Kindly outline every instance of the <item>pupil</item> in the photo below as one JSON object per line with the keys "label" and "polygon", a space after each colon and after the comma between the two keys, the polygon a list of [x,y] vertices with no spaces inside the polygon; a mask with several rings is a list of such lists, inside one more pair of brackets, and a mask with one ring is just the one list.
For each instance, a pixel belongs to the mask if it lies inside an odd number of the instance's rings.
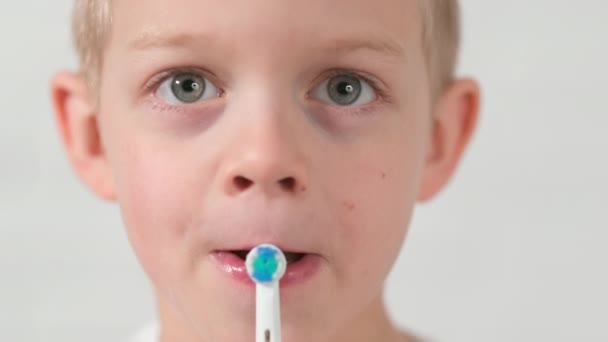
{"label": "pupil", "polygon": [[199,87],[198,83],[195,82],[197,81],[191,80],[185,80],[183,84],[183,89],[187,92],[192,92],[198,89]]}
{"label": "pupil", "polygon": [[350,84],[346,82],[341,82],[338,86],[338,90],[340,94],[344,95],[348,95],[353,93],[354,89],[354,87]]}
{"label": "pupil", "polygon": [[357,77],[348,75],[341,75],[343,76],[338,76],[331,79],[328,85],[328,92],[332,101],[342,106],[350,105],[356,102],[359,97],[361,93],[361,83]]}
{"label": "pupil", "polygon": [[204,93],[205,89],[205,83],[204,79],[194,74],[191,74],[182,74],[175,77],[171,85],[171,90],[176,98],[180,101],[186,103],[193,103],[200,99]]}

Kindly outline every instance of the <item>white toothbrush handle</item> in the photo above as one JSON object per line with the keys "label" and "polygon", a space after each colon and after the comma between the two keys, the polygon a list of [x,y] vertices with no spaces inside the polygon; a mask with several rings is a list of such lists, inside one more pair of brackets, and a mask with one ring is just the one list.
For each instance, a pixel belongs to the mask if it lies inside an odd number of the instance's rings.
{"label": "white toothbrush handle", "polygon": [[279,285],[277,280],[270,283],[256,284],[256,342],[281,342],[281,330],[280,307]]}

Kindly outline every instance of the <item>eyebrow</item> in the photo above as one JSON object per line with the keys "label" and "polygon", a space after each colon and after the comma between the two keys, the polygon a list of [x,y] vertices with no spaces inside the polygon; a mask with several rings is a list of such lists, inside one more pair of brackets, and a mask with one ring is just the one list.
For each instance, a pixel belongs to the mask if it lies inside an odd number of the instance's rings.
{"label": "eyebrow", "polygon": [[206,34],[196,34],[165,31],[161,29],[150,29],[142,32],[126,45],[131,49],[138,50],[142,50],[154,48],[173,47],[181,47],[212,43],[211,37]]}
{"label": "eyebrow", "polygon": [[[208,34],[164,31],[161,29],[151,29],[141,33],[128,43],[128,48],[136,50],[143,50],[155,48],[178,48],[191,47],[199,45],[213,45],[216,39]],[[394,40],[370,37],[355,37],[353,38],[341,38],[329,40],[321,45],[321,51],[337,54],[343,54],[360,50],[366,50],[371,51],[391,57],[398,58],[405,56],[405,47]]]}
{"label": "eyebrow", "polygon": [[333,52],[337,54],[351,52],[359,50],[366,50],[371,51],[392,57],[396,57],[396,58],[405,56],[405,49],[402,44],[390,40],[374,38],[344,38],[331,41],[326,50]]}

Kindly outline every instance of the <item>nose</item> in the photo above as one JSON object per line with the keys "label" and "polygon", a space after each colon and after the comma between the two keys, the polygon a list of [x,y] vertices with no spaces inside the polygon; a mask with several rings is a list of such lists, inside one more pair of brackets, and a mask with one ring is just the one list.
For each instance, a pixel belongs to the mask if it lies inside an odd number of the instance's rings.
{"label": "nose", "polygon": [[238,136],[231,150],[225,156],[224,188],[227,194],[233,196],[254,191],[263,192],[267,197],[286,196],[296,196],[308,191],[308,171],[306,159],[302,149],[297,140],[297,134],[284,125],[280,128],[278,122],[267,122],[243,129],[243,133]]}
{"label": "nose", "polygon": [[[244,191],[253,186],[257,183],[259,184],[263,184],[262,180],[257,182],[251,179],[259,179],[259,177],[249,177],[241,175],[236,175],[233,180],[234,192],[240,192]],[[278,178],[277,182],[278,188],[282,189],[285,192],[290,192],[295,193],[300,182],[297,181],[295,177],[291,176],[286,176],[284,177],[275,177]],[[271,188],[274,185],[270,184]]]}

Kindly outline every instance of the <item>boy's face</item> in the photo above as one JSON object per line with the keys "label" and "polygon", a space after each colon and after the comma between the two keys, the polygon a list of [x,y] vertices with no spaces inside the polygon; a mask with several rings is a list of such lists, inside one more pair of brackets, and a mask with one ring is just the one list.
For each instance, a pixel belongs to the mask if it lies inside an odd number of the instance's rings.
{"label": "boy's face", "polygon": [[166,329],[190,329],[208,341],[250,341],[254,330],[254,286],[244,278],[242,260],[233,251],[246,250],[260,243],[273,243],[300,260],[289,264],[281,294],[283,331],[286,341],[323,340],[359,319],[362,328],[379,300],[383,282],[402,245],[416,199],[428,197],[445,181],[452,169],[435,172],[429,162],[437,152],[428,80],[421,39],[422,24],[417,0],[320,0],[298,1],[123,0],[114,2],[111,38],[105,52],[96,122],[101,143],[90,184],[101,196],[118,200],[130,240],[157,292]]}

